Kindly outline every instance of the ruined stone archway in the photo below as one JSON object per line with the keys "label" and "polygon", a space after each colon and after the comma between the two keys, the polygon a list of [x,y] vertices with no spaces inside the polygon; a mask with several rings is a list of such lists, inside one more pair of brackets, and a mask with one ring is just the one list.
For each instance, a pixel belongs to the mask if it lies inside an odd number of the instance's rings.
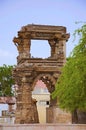
{"label": "ruined stone archway", "polygon": [[50,100],[49,107],[56,106],[57,102],[57,99],[52,99],[51,93],[55,90],[55,85],[56,81],[55,77],[51,74],[52,75],[45,73],[43,74],[39,74],[33,82],[32,89],[33,91],[34,89],[34,88],[38,80],[42,80],[43,83],[44,81],[45,86],[46,84],[47,89],[50,94]]}
{"label": "ruined stone archway", "polygon": [[35,79],[33,82],[32,89],[33,89],[35,85],[38,80],[42,80],[46,85],[47,88],[50,93],[54,91],[55,87],[56,80],[55,79],[52,75],[48,74],[39,74]]}
{"label": "ruined stone archway", "polygon": [[[49,91],[50,93],[55,90],[54,89],[55,84],[61,72],[61,69],[64,64],[66,59],[65,54],[65,44],[69,37],[69,34],[66,33],[66,28],[62,26],[57,26],[39,25],[30,25],[30,24],[21,28],[21,29],[18,33],[18,37],[14,37],[13,41],[17,48],[19,54],[17,58],[17,65],[14,69],[13,71],[13,75],[15,82],[19,87],[17,93],[17,100],[16,119],[15,123],[37,123],[39,122],[36,105],[36,100],[35,102],[32,98],[32,95],[33,85],[37,79],[38,78],[42,80],[46,84]],[[51,53],[50,57],[44,59],[40,58],[35,58],[31,57],[30,51],[31,47],[31,40],[34,40],[32,39],[39,40],[47,40],[51,48]],[[54,102],[51,101],[51,108],[53,103],[54,106],[55,105]]]}

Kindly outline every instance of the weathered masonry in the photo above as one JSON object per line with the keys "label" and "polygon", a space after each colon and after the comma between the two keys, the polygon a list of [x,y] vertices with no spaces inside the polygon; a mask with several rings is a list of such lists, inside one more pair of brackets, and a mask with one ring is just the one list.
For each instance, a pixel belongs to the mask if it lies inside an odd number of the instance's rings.
{"label": "weathered masonry", "polygon": [[[13,76],[15,80],[15,82],[18,86],[17,95],[17,104],[16,115],[16,119],[15,123],[38,123],[39,121],[37,109],[36,104],[36,100],[32,99],[32,92],[37,81],[37,80],[41,80],[45,83],[47,87],[49,92],[51,93],[53,92],[55,88],[55,84],[61,72],[61,68],[63,65],[66,59],[65,52],[65,44],[69,37],[69,34],[66,33],[66,28],[62,26],[56,26],[40,25],[28,24],[27,26],[23,26],[19,32],[18,33],[18,37],[14,37],[13,41],[17,48],[19,54],[17,58],[17,65],[14,69],[13,72]],[[30,51],[31,45],[31,40],[34,40],[32,39],[39,40],[47,40],[49,44],[51,49],[51,56],[45,59],[39,58],[32,58],[31,55]],[[54,122],[53,119],[55,118],[52,118],[53,114],[51,116],[51,111],[53,111],[53,107],[57,105],[56,104],[57,101],[51,98],[50,102],[50,106],[47,111],[47,122]],[[38,50],[40,49],[39,47]]]}

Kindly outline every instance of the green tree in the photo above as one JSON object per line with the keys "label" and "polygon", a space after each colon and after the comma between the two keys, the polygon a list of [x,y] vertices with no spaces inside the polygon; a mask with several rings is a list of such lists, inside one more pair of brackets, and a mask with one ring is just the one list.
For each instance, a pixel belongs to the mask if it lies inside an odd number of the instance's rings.
{"label": "green tree", "polygon": [[84,24],[81,28],[75,31],[74,36],[77,34],[80,36],[79,43],[74,49],[71,54],[71,55],[68,59],[66,63],[62,69],[62,72],[59,79],[58,80],[56,84],[56,88],[54,92],[52,94],[53,98],[58,97],[59,102],[59,106],[63,109],[64,109],[73,113],[76,115],[75,117],[76,119],[75,123],[77,123],[77,112],[76,114],[77,110],[84,111],[86,111],[86,24]]}
{"label": "green tree", "polygon": [[12,72],[13,66],[10,66],[4,65],[0,67],[0,96],[12,96],[13,95],[12,88],[13,82],[14,84],[12,77]]}

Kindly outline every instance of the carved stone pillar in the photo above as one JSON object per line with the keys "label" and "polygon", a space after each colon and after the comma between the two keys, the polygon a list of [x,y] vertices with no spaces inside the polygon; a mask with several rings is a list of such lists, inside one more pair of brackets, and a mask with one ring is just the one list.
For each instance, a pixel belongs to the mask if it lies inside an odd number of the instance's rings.
{"label": "carved stone pillar", "polygon": [[52,58],[56,58],[57,59],[59,51],[59,47],[58,49],[59,45],[59,42],[57,38],[51,40],[49,40],[49,43],[51,47],[51,56]]}
{"label": "carved stone pillar", "polygon": [[26,57],[26,56],[30,57],[30,52],[31,40],[30,39],[26,39],[18,38],[14,37],[13,41],[17,47],[19,54],[20,58],[21,56]]}
{"label": "carved stone pillar", "polygon": [[[17,106],[16,115],[16,119],[15,123],[23,124],[28,123],[38,123],[39,122],[37,109],[36,108],[36,102],[33,102],[31,88],[30,84],[28,83],[25,77],[23,77],[22,80],[22,84],[18,91],[17,100]],[[35,117],[36,115],[37,117],[38,118]]]}
{"label": "carved stone pillar", "polygon": [[60,58],[62,58],[62,59],[65,64],[66,60],[66,41],[64,40],[60,40],[59,42],[59,46]]}
{"label": "carved stone pillar", "polygon": [[58,41],[55,46],[55,57],[57,60],[59,51],[58,46],[59,46],[58,43]]}
{"label": "carved stone pillar", "polygon": [[24,39],[23,43],[24,42],[23,48],[24,46],[24,52],[22,52],[26,55],[24,56],[29,56],[30,58],[30,52],[31,40],[29,39]]}
{"label": "carved stone pillar", "polygon": [[55,44],[54,40],[48,40],[49,43],[51,48],[51,57],[53,58],[55,54]]}

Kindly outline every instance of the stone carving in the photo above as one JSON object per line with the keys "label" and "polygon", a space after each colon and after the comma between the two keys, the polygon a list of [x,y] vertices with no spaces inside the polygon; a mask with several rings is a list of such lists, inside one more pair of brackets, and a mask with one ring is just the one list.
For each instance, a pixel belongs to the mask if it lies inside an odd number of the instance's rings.
{"label": "stone carving", "polygon": [[[55,89],[55,84],[61,72],[61,68],[64,64],[66,58],[65,55],[65,44],[69,37],[69,34],[66,33],[66,28],[62,26],[56,26],[40,25],[36,25],[30,24],[23,27],[22,28],[18,33],[18,37],[14,37],[13,41],[17,48],[19,54],[17,58],[17,66],[14,68],[13,73],[13,77],[15,81],[15,82],[18,86],[16,101],[17,105],[16,112],[16,118],[15,123],[37,123],[39,122],[37,109],[36,106],[36,100],[32,99],[32,92],[35,86],[35,82],[36,84],[37,80],[41,80],[45,83],[47,87],[49,92],[52,93]],[[50,57],[45,59],[39,58],[31,58],[30,54],[31,40],[33,39],[48,40],[48,42],[51,48],[51,53]],[[56,100],[53,100],[51,96],[50,105],[50,109],[54,107],[51,107],[56,105]]]}

